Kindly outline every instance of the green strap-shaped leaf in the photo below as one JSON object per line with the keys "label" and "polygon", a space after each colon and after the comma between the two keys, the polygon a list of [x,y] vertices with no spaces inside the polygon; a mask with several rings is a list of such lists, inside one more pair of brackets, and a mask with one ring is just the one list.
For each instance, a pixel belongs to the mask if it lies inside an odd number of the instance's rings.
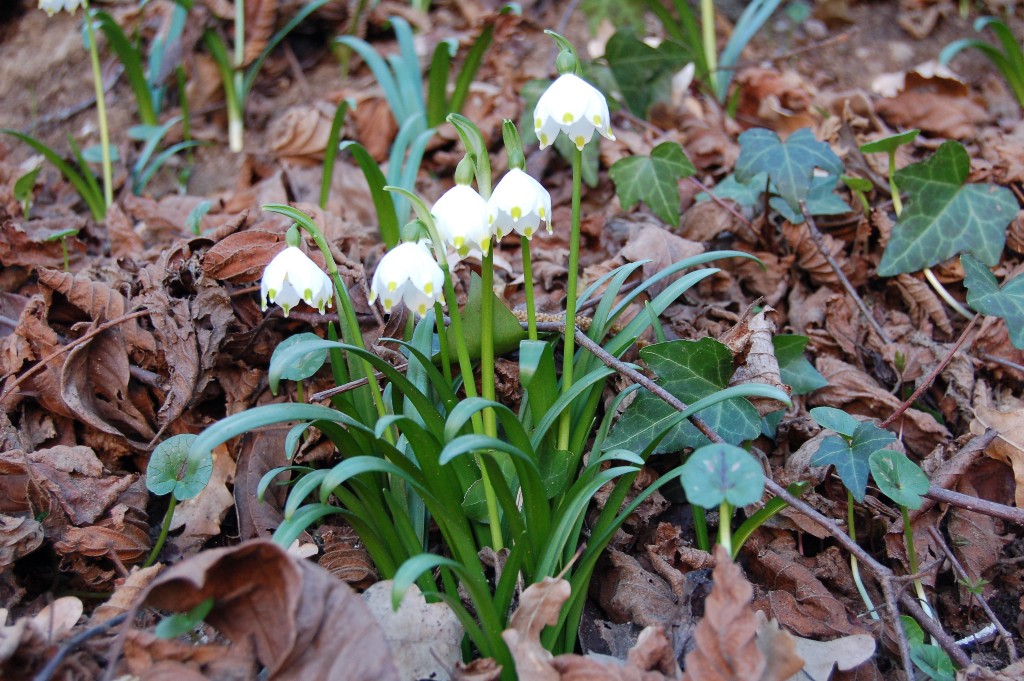
{"label": "green strap-shaped leaf", "polygon": [[799,129],[783,142],[775,132],[760,127],[745,132],[739,136],[741,152],[735,167],[736,180],[744,183],[760,172],[766,172],[774,183],[780,195],[794,211],[799,211],[799,202],[807,199],[810,191],[815,168],[820,168],[837,177],[843,173],[843,163],[832,151],[827,143],[817,141],[809,128]]}
{"label": "green strap-shaped leaf", "polygon": [[1018,275],[1004,283],[1002,287],[998,286],[995,276],[980,262],[970,255],[963,255],[960,260],[965,272],[964,284],[968,290],[967,302],[979,312],[1004,319],[1013,345],[1020,349],[1024,349],[1024,276]]}
{"label": "green strap-shaped leaf", "polygon": [[964,184],[970,170],[970,160],[964,148],[958,142],[950,141],[943,144],[933,156],[924,161],[904,168],[896,173],[896,185],[909,194],[909,201],[893,230],[877,271],[880,276],[893,276],[931,267],[960,253],[970,253],[986,264],[993,266],[998,263],[1005,242],[1007,225],[1017,212],[1017,201],[1009,189],[992,184]]}
{"label": "green strap-shaped leaf", "polygon": [[634,156],[619,160],[611,168],[609,173],[616,186],[616,191],[623,209],[629,209],[642,199],[664,222],[678,227],[680,216],[679,180],[694,174],[696,169],[679,144],[674,142],[665,142],[652,149],[650,157]]}

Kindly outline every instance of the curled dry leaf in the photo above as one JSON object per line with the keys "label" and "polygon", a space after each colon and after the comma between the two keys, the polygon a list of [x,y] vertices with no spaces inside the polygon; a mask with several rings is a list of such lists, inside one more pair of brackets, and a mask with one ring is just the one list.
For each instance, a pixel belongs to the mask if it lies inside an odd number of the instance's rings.
{"label": "curled dry leaf", "polygon": [[[806,222],[797,225],[787,222],[782,226],[782,233],[796,254],[796,264],[800,270],[806,273],[815,284],[838,288],[840,284],[838,277],[833,269],[810,236],[809,228]],[[823,241],[830,254],[840,266],[849,279],[856,276],[854,269],[844,252],[844,243],[827,234],[822,234]]]}
{"label": "curled dry leaf", "polygon": [[210,538],[220,533],[221,523],[234,504],[234,498],[228,487],[233,483],[236,469],[235,461],[230,456],[227,446],[222,445],[212,450],[213,470],[209,481],[199,494],[178,504],[174,512],[170,527],[171,532],[184,527],[183,532],[171,540],[171,544],[177,549],[180,554],[187,555],[195,551]]}
{"label": "curled dry leaf", "polygon": [[45,634],[51,640],[58,639],[71,630],[78,622],[84,611],[84,606],[81,600],[72,596],[67,596],[56,599],[46,606],[32,618],[32,625]]}
{"label": "curled dry leaf", "polygon": [[0,570],[5,569],[21,557],[30,553],[41,545],[43,538],[43,528],[36,520],[26,517],[15,517],[0,513]]}
{"label": "curled dry leaf", "polygon": [[272,542],[254,540],[229,548],[206,551],[167,570],[150,585],[142,601],[147,606],[175,612],[186,612],[210,597],[216,602],[206,621],[234,643],[252,642],[257,660],[266,667],[268,681],[313,681],[329,678],[344,678],[353,681],[395,681],[399,679],[380,629],[359,597],[344,584],[313,564],[293,558]]}
{"label": "curled dry leaf", "polygon": [[642,626],[661,626],[669,630],[675,625],[682,625],[686,618],[679,601],[670,584],[660,576],[644,569],[636,559],[629,555],[615,550],[609,550],[607,559],[609,566],[599,578],[597,601],[613,622],[633,622]]}
{"label": "curled dry leaf", "polygon": [[502,632],[502,637],[509,649],[515,662],[517,673],[521,678],[537,681],[559,681],[559,673],[551,666],[552,654],[540,644],[540,635],[545,626],[556,624],[562,607],[571,594],[571,586],[567,580],[545,577],[542,581],[531,585],[521,594],[519,607],[509,620],[509,628]]}
{"label": "curled dry leaf", "polygon": [[567,654],[557,656],[550,664],[560,675],[560,681],[676,681],[682,677],[673,649],[663,630],[659,627],[646,627],[640,634],[636,644],[628,653],[624,663],[605,657],[595,657]]}
{"label": "curled dry leaf", "polygon": [[146,568],[133,568],[127,577],[119,581],[111,597],[93,611],[89,622],[93,625],[101,624],[123,613],[129,611],[140,595],[165,567],[159,563]]}
{"label": "curled dry leaf", "polygon": [[695,633],[696,647],[686,656],[684,680],[689,681],[783,681],[803,667],[803,661],[793,652],[792,643],[786,641],[786,634],[780,633],[775,639],[776,645],[763,653],[757,642],[757,619],[751,606],[752,587],[724,548],[716,546],[715,553],[714,585],[705,605],[705,616],[697,626]]}
{"label": "curled dry leaf", "polygon": [[247,0],[245,4],[245,28],[244,65],[248,65],[257,58],[266,46],[274,31],[278,5],[281,0]]}
{"label": "curled dry leaf", "polygon": [[272,123],[268,131],[270,147],[275,154],[287,161],[312,163],[322,161],[327,145],[332,125],[332,118],[316,106],[300,105],[291,108]]}
{"label": "curled dry leaf", "polygon": [[[670,265],[686,258],[702,254],[705,250],[704,245],[678,236],[666,229],[654,224],[637,225],[620,253],[629,261],[648,260],[642,267],[644,278],[648,278]],[[649,289],[652,296],[656,296],[674,281],[686,273],[663,279]]]}
{"label": "curled dry leaf", "polygon": [[222,239],[205,253],[202,262],[203,270],[206,276],[231,283],[246,283],[259,280],[266,266],[275,255],[286,247],[282,234],[258,229],[249,229],[244,231],[234,233]]}
{"label": "curled dry leaf", "polygon": [[970,425],[971,433],[980,434],[989,428],[997,429],[999,436],[984,450],[987,456],[1011,465],[1016,484],[1015,503],[1018,508],[1024,508],[1024,436],[1024,403],[1018,398],[997,406],[981,404],[975,406],[975,416]]}
{"label": "curled dry leaf", "polygon": [[[776,312],[772,307],[766,307],[753,317],[749,316],[750,308],[739,323],[717,338],[730,349],[738,366],[730,380],[730,385],[737,385],[745,383],[758,383],[768,385],[790,393],[792,389],[782,381],[772,339],[776,329],[774,319]],[[776,400],[763,398],[751,398],[750,401],[762,417],[785,406]]]}
{"label": "curled dry leaf", "polygon": [[375,584],[362,594],[363,601],[379,625],[393,653],[392,659],[402,679],[427,679],[444,678],[462,656],[461,644],[465,631],[454,612],[445,602],[427,603],[416,584],[411,586],[405,595],[397,612],[392,609],[391,599],[393,583],[390,579]]}
{"label": "curled dry leaf", "polygon": [[918,328],[922,327],[926,319],[930,320],[940,329],[947,334],[952,335],[953,329],[944,306],[930,286],[922,280],[908,274],[900,274],[894,280],[895,284],[908,308],[910,314]]}
{"label": "curled dry leaf", "polygon": [[759,622],[758,644],[762,651],[771,650],[780,644],[793,646],[795,654],[804,660],[802,672],[807,676],[795,677],[815,681],[829,681],[836,670],[841,672],[853,670],[872,658],[876,647],[874,637],[864,634],[847,636],[829,641],[818,641],[797,636],[787,635],[788,641],[782,642],[778,641],[780,631],[777,622],[773,620],[769,621],[760,610],[757,614]]}
{"label": "curled dry leaf", "polygon": [[323,554],[317,563],[333,575],[357,589],[366,589],[379,579],[378,575],[368,552],[353,529],[347,526],[322,526],[316,531],[323,547]]}

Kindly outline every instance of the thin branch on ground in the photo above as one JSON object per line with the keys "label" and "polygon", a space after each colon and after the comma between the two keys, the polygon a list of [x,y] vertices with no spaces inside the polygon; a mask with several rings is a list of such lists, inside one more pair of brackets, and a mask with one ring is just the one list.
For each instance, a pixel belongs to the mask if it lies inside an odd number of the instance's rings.
{"label": "thin branch on ground", "polygon": [[16,388],[23,382],[43,369],[49,362],[58,357],[89,341],[96,336],[113,327],[130,320],[150,314],[149,309],[141,309],[121,316],[104,323],[91,330],[82,336],[63,346],[38,362],[15,379],[0,395],[0,403],[9,396],[13,395]]}
{"label": "thin branch on ground", "polygon": [[923,630],[938,643],[941,648],[946,652],[958,667],[965,669],[972,664],[970,657],[957,645],[955,640],[944,631],[935,620],[928,616],[920,606],[916,598],[907,592],[900,596],[900,603],[903,607],[920,625]]}
{"label": "thin branch on ground", "polygon": [[832,268],[843,287],[852,298],[865,319],[879,338],[886,344],[892,344],[891,340],[877,321],[870,312],[861,298],[824,242],[824,238],[808,209],[805,201],[801,201],[799,205],[803,216],[808,227],[809,233],[819,252]]}
{"label": "thin branch on ground", "polygon": [[925,496],[938,502],[949,504],[954,506],[1011,522],[1024,527],[1024,509],[1013,507],[941,488],[932,487]]}
{"label": "thin branch on ground", "polygon": [[48,681],[56,674],[64,660],[73,650],[88,640],[104,633],[110,629],[119,625],[127,619],[129,612],[124,612],[100,624],[85,630],[65,640],[43,668],[33,677],[33,681]]}
{"label": "thin branch on ground", "polygon": [[1019,372],[1024,373],[1024,365],[999,357],[987,353],[981,355],[980,359],[1000,365]]}
{"label": "thin branch on ground", "polygon": [[965,342],[970,332],[979,321],[981,315],[976,315],[967,325],[956,342],[943,358],[925,378],[921,380],[912,395],[879,425],[882,429],[890,425],[910,408],[933,383],[939,375],[952,360],[956,353]]}
{"label": "thin branch on ground", "polygon": [[[995,627],[1006,644],[1011,663],[1016,662],[1018,658],[1016,648],[1011,635],[1003,626],[982,595],[972,591],[972,597],[977,601],[989,620]],[[950,548],[939,531],[932,525],[927,530],[941,548],[946,557],[950,562],[959,579],[969,583],[970,577],[960,562]]]}

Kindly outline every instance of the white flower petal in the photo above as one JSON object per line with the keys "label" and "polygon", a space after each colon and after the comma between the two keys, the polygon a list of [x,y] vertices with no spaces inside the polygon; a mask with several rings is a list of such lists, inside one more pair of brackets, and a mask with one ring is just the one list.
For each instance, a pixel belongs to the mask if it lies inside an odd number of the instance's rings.
{"label": "white flower petal", "polygon": [[530,239],[539,226],[541,221],[548,221],[550,214],[551,199],[550,195],[539,182],[520,169],[512,169],[502,179],[495,188],[488,202],[488,211],[489,217],[500,236],[513,230]]}
{"label": "white flower petal", "polygon": [[414,313],[422,315],[437,302],[443,302],[443,273],[425,245],[417,243],[401,243],[384,255],[377,267],[371,283],[371,303],[380,297],[385,313],[390,313],[394,305],[401,301]]}
{"label": "white flower petal", "polygon": [[301,300],[323,312],[330,306],[333,293],[333,289],[330,278],[307,256],[299,248],[290,246],[273,258],[265,270],[261,283],[261,304],[264,311],[269,303],[279,304],[284,310],[286,316]]}
{"label": "white flower petal", "polygon": [[486,253],[489,248],[491,237],[496,233],[488,221],[487,203],[472,187],[457,185],[441,196],[431,209],[440,237],[447,243],[455,247],[460,253],[465,254],[471,245],[475,245]]}
{"label": "white flower petal", "polygon": [[606,99],[602,93],[591,85],[573,74],[563,74],[543,94],[536,105],[534,118],[535,128],[542,149],[554,142],[559,130],[565,133],[580,150],[592,139],[595,130],[609,139],[614,139],[610,126],[610,117]]}

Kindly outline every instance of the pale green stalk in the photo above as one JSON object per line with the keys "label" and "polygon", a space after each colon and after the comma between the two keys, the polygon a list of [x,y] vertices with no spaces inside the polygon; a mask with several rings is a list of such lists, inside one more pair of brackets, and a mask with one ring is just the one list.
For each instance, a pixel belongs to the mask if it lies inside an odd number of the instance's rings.
{"label": "pale green stalk", "polygon": [[243,69],[245,50],[245,0],[235,0],[234,37],[234,92],[238,101],[234,103],[228,101],[229,131],[229,145],[231,150],[236,153],[241,152],[244,145],[244,120],[241,109],[241,99],[243,95],[244,79]]}
{"label": "pale green stalk", "polygon": [[908,555],[908,562],[911,575],[915,575],[913,581],[919,600],[924,611],[934,620],[939,622],[929,603],[921,581],[917,575],[918,571],[918,564],[908,510],[905,506],[900,505],[903,522],[905,543]]}
{"label": "pale green stalk", "polygon": [[[494,341],[493,336],[494,318],[493,271],[493,251],[494,245],[492,241],[482,259],[481,281],[481,377],[482,393],[484,398],[491,401],[495,401],[494,362]],[[496,416],[492,408],[488,408],[483,411],[484,430],[485,434],[491,437],[497,437]]]}
{"label": "pale green stalk", "polygon": [[162,523],[160,533],[151,551],[142,567],[145,568],[152,566],[156,561],[166,541],[169,531],[170,526],[178,500],[172,493],[167,510]]}
{"label": "pale green stalk", "polygon": [[451,369],[450,354],[448,346],[447,333],[447,328],[444,322],[444,316],[443,309],[440,302],[435,302],[434,306],[435,316],[435,327],[438,337],[443,375],[447,384],[452,386],[453,380]]}
{"label": "pale green stalk", "polygon": [[[567,393],[573,384],[574,343],[575,323],[577,307],[577,291],[581,222],[580,208],[581,202],[582,150],[576,149],[573,156],[572,165],[573,178],[570,247],[567,288],[563,367],[562,378],[562,394]],[[571,426],[571,410],[566,408],[561,415],[559,424],[558,449],[568,450]]]}
{"label": "pale green stalk", "polygon": [[732,551],[731,530],[731,518],[732,510],[730,505],[724,498],[720,505],[719,530],[719,543],[726,551],[729,556],[733,555]]}
{"label": "pale green stalk", "polygon": [[708,70],[708,78],[713,79],[717,78],[717,48],[715,26],[715,17],[713,0],[701,0],[701,21],[703,44],[703,50]]}
{"label": "pale green stalk", "polygon": [[82,4],[85,16],[85,23],[89,44],[90,59],[93,73],[102,159],[102,168],[105,209],[109,209],[113,202],[113,186],[109,131],[101,68],[90,6],[88,0],[83,0]]}
{"label": "pale green stalk", "polygon": [[[879,620],[880,617],[863,583],[859,569],[859,564],[856,556],[851,554],[850,559],[852,575],[857,589],[863,601],[867,607],[870,615],[874,620]],[[856,541],[855,521],[854,510],[854,501],[852,493],[848,490],[848,535],[852,541]]]}
{"label": "pale green stalk", "polygon": [[538,339],[537,323],[535,306],[534,287],[532,272],[530,245],[530,240],[523,236],[521,239],[521,248],[524,278],[524,286],[526,302],[528,329],[528,337],[532,342]]}

